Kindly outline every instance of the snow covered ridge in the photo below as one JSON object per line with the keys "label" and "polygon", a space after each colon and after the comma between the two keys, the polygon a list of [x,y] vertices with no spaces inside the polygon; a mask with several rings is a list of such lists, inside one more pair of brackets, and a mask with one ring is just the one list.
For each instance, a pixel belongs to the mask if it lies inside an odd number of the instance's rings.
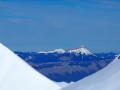
{"label": "snow covered ridge", "polygon": [[94,74],[83,79],[64,88],[60,89],[61,90],[120,90],[120,77],[119,79],[120,75],[120,55],[118,55],[115,60],[106,67],[103,69]]}
{"label": "snow covered ridge", "polygon": [[57,53],[62,54],[66,52],[64,49],[56,49],[52,51],[41,51],[37,53],[47,53],[45,54],[50,53]]}
{"label": "snow covered ridge", "polygon": [[80,48],[67,51],[71,53],[82,54],[89,55],[93,55],[93,53],[92,53],[87,49],[83,47]]}
{"label": "snow covered ridge", "polygon": [[0,46],[0,90],[57,90],[61,88],[55,83],[50,80],[41,74],[36,71],[22,60],[22,59],[17,56],[11,51],[3,45],[1,43]]}
{"label": "snow covered ridge", "polygon": [[68,50],[60,49],[56,49],[52,51],[41,51],[37,53],[46,53],[44,54],[51,53],[57,53],[61,54],[66,53],[71,53],[80,54],[89,55],[93,55],[93,53],[91,52],[86,48],[82,46],[82,47],[76,49]]}
{"label": "snow covered ridge", "polygon": [[67,83],[65,82],[56,82],[58,86],[59,84],[60,88],[61,86],[62,88],[74,83],[74,82]]}

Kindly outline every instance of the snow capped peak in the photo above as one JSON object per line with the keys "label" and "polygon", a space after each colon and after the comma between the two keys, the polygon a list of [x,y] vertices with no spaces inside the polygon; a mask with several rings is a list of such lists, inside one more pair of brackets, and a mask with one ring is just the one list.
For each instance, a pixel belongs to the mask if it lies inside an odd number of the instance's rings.
{"label": "snow capped peak", "polygon": [[83,46],[80,47],[80,48],[69,50],[60,49],[56,49],[51,51],[41,51],[37,53],[42,53],[46,54],[51,53],[56,53],[60,54],[69,53],[73,53],[77,55],[81,54],[84,55],[95,55],[93,53],[88,50],[88,49]]}
{"label": "snow capped peak", "polygon": [[55,53],[62,54],[66,52],[64,49],[56,49],[52,51],[41,51],[37,53],[45,53],[46,54],[51,53]]}
{"label": "snow capped peak", "polygon": [[37,52],[41,54],[42,53],[47,54],[49,52],[43,51],[39,51],[41,52]]}
{"label": "snow capped peak", "polygon": [[47,51],[50,53],[59,53],[59,54],[67,52],[63,49],[56,49],[52,51]]}
{"label": "snow capped peak", "polygon": [[87,49],[83,46],[81,46],[81,47],[76,49],[70,50],[67,52],[79,54],[92,55],[94,53],[92,53]]}

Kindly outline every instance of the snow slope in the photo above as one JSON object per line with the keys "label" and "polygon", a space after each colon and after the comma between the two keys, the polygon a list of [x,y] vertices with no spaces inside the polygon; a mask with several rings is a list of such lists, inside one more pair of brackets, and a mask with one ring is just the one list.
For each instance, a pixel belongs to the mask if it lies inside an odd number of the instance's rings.
{"label": "snow slope", "polygon": [[65,83],[67,82],[56,82],[56,84],[63,88],[64,87],[65,87],[75,82]]}
{"label": "snow slope", "polygon": [[1,44],[0,45],[0,90],[57,90],[61,88],[56,84],[42,75],[40,74],[32,68],[21,59],[12,52],[7,48]]}
{"label": "snow slope", "polygon": [[64,87],[68,86],[69,84],[70,83],[62,82],[56,82],[57,85],[63,88]]}
{"label": "snow slope", "polygon": [[62,90],[120,90],[120,54],[115,60],[106,67],[105,68],[90,76],[88,76],[88,77],[77,82],[66,87],[61,89]]}

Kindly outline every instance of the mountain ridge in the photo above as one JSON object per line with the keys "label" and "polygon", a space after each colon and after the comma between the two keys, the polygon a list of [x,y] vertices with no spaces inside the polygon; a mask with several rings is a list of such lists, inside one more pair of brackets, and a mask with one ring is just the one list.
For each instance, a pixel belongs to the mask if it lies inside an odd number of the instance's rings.
{"label": "mountain ridge", "polygon": [[62,90],[97,90],[95,89],[100,90],[120,90],[120,78],[119,80],[120,72],[120,60],[119,62],[120,58],[120,55],[118,55],[110,64],[101,70],[83,79],[78,81],[78,82],[72,84],[66,87],[61,89]]}
{"label": "mountain ridge", "polygon": [[52,80],[58,82],[74,82],[79,80],[103,68],[113,60],[116,54],[117,53],[93,53],[96,55],[85,55],[72,53],[50,53],[44,54],[46,53],[30,52],[15,52],[16,54],[22,58],[29,64],[39,72],[43,74]]}
{"label": "mountain ridge", "polygon": [[37,53],[42,53],[46,54],[51,53],[56,53],[60,54],[67,53],[75,53],[76,55],[80,54],[85,55],[95,55],[91,52],[89,51],[91,50],[89,50],[83,46],[82,46],[79,48],[66,50],[62,49],[57,49],[49,51],[41,51]]}

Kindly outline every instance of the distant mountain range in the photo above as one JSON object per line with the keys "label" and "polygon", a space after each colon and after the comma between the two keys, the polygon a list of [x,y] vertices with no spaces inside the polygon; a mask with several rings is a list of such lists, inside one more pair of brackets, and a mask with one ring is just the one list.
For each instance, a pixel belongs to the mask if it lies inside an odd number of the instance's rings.
{"label": "distant mountain range", "polygon": [[93,53],[87,49],[83,47],[79,48],[70,50],[58,49],[52,51],[48,51],[32,52],[14,52],[23,59],[39,72],[40,72],[49,78],[57,82],[62,82],[60,81],[69,82],[74,82],[79,80],[93,73],[94,73],[108,65],[115,57],[116,53],[108,52],[110,53]]}
{"label": "distant mountain range", "polygon": [[52,51],[41,51],[37,53],[43,53],[47,54],[52,53],[56,53],[60,54],[69,53],[80,54],[89,55],[93,55],[93,53],[92,53],[87,49],[83,46],[80,47],[82,48],[78,48],[70,50],[58,49],[56,49]]}

